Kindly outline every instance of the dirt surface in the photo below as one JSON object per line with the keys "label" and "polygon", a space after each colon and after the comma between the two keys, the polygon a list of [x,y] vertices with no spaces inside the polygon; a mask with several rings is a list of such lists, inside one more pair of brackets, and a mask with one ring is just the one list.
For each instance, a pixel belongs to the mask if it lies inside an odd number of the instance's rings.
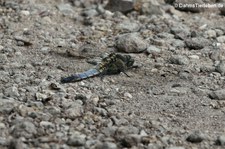
{"label": "dirt surface", "polygon": [[[118,12],[113,12],[103,9],[107,2],[84,1],[34,0],[22,0],[14,1],[0,1],[0,117],[0,148],[98,148],[105,149],[128,148],[171,149],[224,148],[225,142],[225,92],[224,88],[225,78],[225,66],[224,61],[225,51],[225,19],[218,9],[208,9],[195,13],[176,10],[173,6],[162,1],[158,2],[146,0],[140,8],[125,14]],[[66,84],[60,84],[60,78],[79,72],[85,71],[95,66],[89,63],[101,60],[103,54],[113,52],[131,55],[135,59],[135,63],[138,67],[127,71],[128,77],[122,73],[117,75],[105,76],[102,81],[98,76],[78,82]],[[125,43],[122,35],[136,38],[133,42],[129,37]],[[128,49],[119,49],[117,44],[122,44]],[[156,10],[148,6],[157,2]],[[144,11],[145,7],[152,12]]]}

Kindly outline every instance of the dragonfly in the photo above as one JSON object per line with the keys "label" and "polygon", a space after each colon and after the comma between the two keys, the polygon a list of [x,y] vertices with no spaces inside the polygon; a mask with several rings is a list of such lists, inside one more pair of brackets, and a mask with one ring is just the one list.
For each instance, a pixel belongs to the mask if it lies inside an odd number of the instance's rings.
{"label": "dragonfly", "polygon": [[102,77],[106,75],[110,75],[117,74],[121,73],[121,72],[125,74],[129,77],[129,75],[127,75],[125,71],[132,67],[134,63],[134,59],[129,55],[124,55],[116,53],[112,52],[114,53],[111,53],[107,56],[101,60],[101,62],[97,65],[95,67],[83,72],[74,74],[67,77],[62,77],[61,79],[61,83],[67,83],[76,82],[89,78],[96,76],[100,76]]}

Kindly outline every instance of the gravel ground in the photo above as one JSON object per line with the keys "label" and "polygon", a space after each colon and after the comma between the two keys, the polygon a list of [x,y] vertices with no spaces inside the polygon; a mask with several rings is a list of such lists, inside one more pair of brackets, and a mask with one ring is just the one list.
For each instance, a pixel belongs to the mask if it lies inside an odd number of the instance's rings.
{"label": "gravel ground", "polygon": [[[137,0],[136,2],[121,0],[109,1],[83,0],[0,0],[0,121],[0,149],[29,149],[33,148],[46,149],[67,149],[71,148],[88,149],[118,149],[122,148],[143,149],[208,149],[225,148],[225,76],[225,23],[224,14],[225,2],[221,0],[208,1],[200,0],[196,1],[188,0]],[[123,74],[105,76],[103,80],[97,77],[70,84],[60,84],[60,78],[76,72],[81,72],[89,69],[107,53],[114,51],[129,54],[134,58],[137,67],[127,71],[128,77]],[[183,7],[187,4],[218,4],[216,8],[195,7],[191,8]],[[223,4],[224,8],[218,8]]]}

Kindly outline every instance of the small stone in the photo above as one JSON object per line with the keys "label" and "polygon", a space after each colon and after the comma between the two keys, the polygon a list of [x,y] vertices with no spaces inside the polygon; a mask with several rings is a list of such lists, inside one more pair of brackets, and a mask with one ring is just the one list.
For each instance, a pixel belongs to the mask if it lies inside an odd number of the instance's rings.
{"label": "small stone", "polygon": [[46,121],[41,121],[40,124],[41,127],[46,128],[44,129],[54,128],[55,126],[52,122]]}
{"label": "small stone", "polygon": [[1,52],[4,48],[1,44],[0,46],[0,50]]}
{"label": "small stone", "polygon": [[193,49],[196,50],[204,48],[206,46],[210,45],[210,41],[204,38],[200,37],[199,38],[195,37],[195,38],[188,39],[185,41],[186,45],[189,49]]}
{"label": "small stone", "polygon": [[90,17],[98,16],[96,15],[98,15],[98,11],[95,9],[87,9],[89,10],[85,10],[82,14],[83,16],[91,18]]}
{"label": "small stone", "polygon": [[182,48],[185,47],[185,44],[183,40],[175,39],[174,41],[173,39],[171,45],[174,47],[178,48]]}
{"label": "small stone", "polygon": [[135,146],[139,143],[141,142],[141,136],[136,134],[130,134],[126,136],[125,136],[123,140],[122,139],[122,144],[124,147],[128,147],[129,148],[133,146]]}
{"label": "small stone", "polygon": [[151,47],[150,45],[147,49],[147,53],[155,55],[155,54],[159,54],[161,51],[162,50],[156,47],[151,45]]}
{"label": "small stone", "polygon": [[225,36],[219,36],[218,38],[217,36],[217,41],[220,43],[225,43]]}
{"label": "small stone", "polygon": [[199,56],[197,55],[191,55],[187,57],[190,57],[188,58],[195,60],[199,60]]}
{"label": "small stone", "polygon": [[99,101],[99,97],[97,96],[92,98],[91,99],[95,106],[96,105],[97,105]]}
{"label": "small stone", "polygon": [[197,131],[196,131],[192,133],[185,139],[189,142],[194,143],[198,143],[202,142],[205,138],[205,137],[201,132]]}
{"label": "small stone", "polygon": [[29,139],[33,137],[37,134],[37,131],[35,125],[31,122],[27,121],[23,121],[19,123],[18,123],[10,128],[12,128],[12,131],[10,132],[13,136],[17,138],[22,137],[28,138]]}
{"label": "small stone", "polygon": [[70,15],[72,15],[74,12],[73,7],[68,3],[64,4],[66,3],[62,3],[58,5],[57,6],[57,7],[61,13],[65,15],[65,16]]}
{"label": "small stone", "polygon": [[8,59],[6,55],[4,54],[0,54],[0,63],[4,63],[8,62]]}
{"label": "small stone", "polygon": [[216,141],[215,142],[216,145],[219,145],[224,146],[225,144],[225,135],[220,135],[222,136],[218,136]]}
{"label": "small stone", "polygon": [[178,24],[178,25],[171,28],[171,33],[175,35],[175,38],[183,40],[187,38],[189,35],[190,37],[191,31],[190,33],[190,28],[187,26],[182,24]]}
{"label": "small stone", "polygon": [[117,149],[118,148],[116,144],[111,142],[105,142],[103,143],[96,147],[96,148],[101,149]]}
{"label": "small stone", "polygon": [[163,11],[158,3],[157,4],[153,4],[150,0],[150,2],[144,3],[142,4],[141,9],[141,13],[145,15],[162,15],[163,13]]}
{"label": "small stone", "polygon": [[25,16],[29,16],[30,14],[30,12],[25,10],[22,10],[20,13]]}
{"label": "small stone", "polygon": [[132,95],[130,93],[126,92],[124,93],[124,97],[131,99],[132,99]]}
{"label": "small stone", "polygon": [[134,33],[126,33],[128,34],[124,34],[118,37],[118,39],[116,41],[116,48],[120,51],[128,53],[138,53],[143,51],[146,50],[148,45],[146,41],[141,38],[138,34]]}
{"label": "small stone", "polygon": [[5,90],[5,95],[9,97],[19,97],[20,95],[17,87],[15,86],[11,86],[13,87],[10,87],[6,89]]}
{"label": "small stone", "polygon": [[45,53],[49,52],[49,47],[42,47],[41,50],[44,54]]}
{"label": "small stone", "polygon": [[128,21],[130,20],[126,20],[116,25],[115,29],[116,27],[116,31],[117,30],[124,33],[135,32],[139,30],[140,29],[140,25],[136,22]]}
{"label": "small stone", "polygon": [[217,66],[216,65],[215,70],[221,74],[221,75],[225,75],[225,61],[223,60],[221,60]]}
{"label": "small stone", "polygon": [[109,0],[109,1],[106,6],[105,9],[109,10],[113,12],[119,11],[123,13],[126,13],[133,10],[134,6],[134,2],[131,0]]}
{"label": "small stone", "polygon": [[209,93],[209,97],[212,99],[217,100],[225,100],[225,89],[221,89],[219,90],[213,91]]}
{"label": "small stone", "polygon": [[102,115],[103,116],[107,116],[108,114],[107,110],[103,109],[105,108],[94,107],[94,111]]}
{"label": "small stone", "polygon": [[35,96],[36,96],[36,100],[39,101],[45,101],[43,100],[47,99],[48,96],[44,94],[37,92]]}
{"label": "small stone", "polygon": [[185,147],[178,146],[174,146],[172,147],[168,147],[165,149],[185,149]]}
{"label": "small stone", "polygon": [[170,58],[170,63],[180,65],[185,65],[189,64],[189,59],[185,56],[179,55],[175,55]]}
{"label": "small stone", "polygon": [[209,29],[211,30],[206,31],[205,33],[207,37],[211,38],[215,38],[217,35],[215,30]]}
{"label": "small stone", "polygon": [[78,133],[79,134],[74,134],[68,138],[67,143],[69,146],[75,146],[73,147],[83,146],[85,144],[86,136],[87,135],[83,135]]}
{"label": "small stone", "polygon": [[73,103],[73,105],[69,106],[71,107],[66,108],[65,113],[66,116],[71,119],[75,119],[80,116],[81,116],[83,112],[83,108],[82,104],[78,103]]}

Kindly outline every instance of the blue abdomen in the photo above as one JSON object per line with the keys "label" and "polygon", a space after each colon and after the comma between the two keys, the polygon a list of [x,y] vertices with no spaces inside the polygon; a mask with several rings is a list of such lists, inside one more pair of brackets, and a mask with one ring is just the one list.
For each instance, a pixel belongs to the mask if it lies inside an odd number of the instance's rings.
{"label": "blue abdomen", "polygon": [[63,83],[67,83],[79,81],[90,77],[95,76],[99,74],[99,71],[96,69],[91,69],[82,73],[75,74],[65,78],[62,78],[61,81]]}

